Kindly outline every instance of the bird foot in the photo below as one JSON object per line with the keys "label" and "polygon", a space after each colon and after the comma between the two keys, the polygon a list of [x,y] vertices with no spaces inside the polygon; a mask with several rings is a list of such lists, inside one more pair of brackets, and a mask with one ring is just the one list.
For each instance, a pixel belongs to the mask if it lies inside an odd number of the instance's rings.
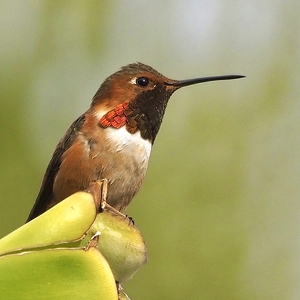
{"label": "bird foot", "polygon": [[89,187],[89,191],[93,196],[94,197],[98,212],[106,210],[111,212],[124,218],[128,218],[127,216],[107,203],[107,202],[108,180],[106,179],[102,179],[100,180],[96,180],[91,183]]}

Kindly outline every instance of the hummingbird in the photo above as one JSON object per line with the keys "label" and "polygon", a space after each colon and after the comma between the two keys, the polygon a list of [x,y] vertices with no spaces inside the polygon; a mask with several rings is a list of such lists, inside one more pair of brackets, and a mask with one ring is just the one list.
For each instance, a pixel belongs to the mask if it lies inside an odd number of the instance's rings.
{"label": "hummingbird", "polygon": [[169,100],[172,94],[180,88],[203,82],[237,79],[246,76],[238,75],[231,75],[204,77],[184,80],[171,80],[149,66],[141,63],[132,63],[122,68],[104,80],[93,98],[89,109],[75,120],[59,142],[47,167],[37,198],[26,222],[35,218],[75,192],[86,190],[92,181],[104,179],[108,180],[107,203],[119,212],[123,212],[140,189],[145,177],[151,149],[158,133]]}

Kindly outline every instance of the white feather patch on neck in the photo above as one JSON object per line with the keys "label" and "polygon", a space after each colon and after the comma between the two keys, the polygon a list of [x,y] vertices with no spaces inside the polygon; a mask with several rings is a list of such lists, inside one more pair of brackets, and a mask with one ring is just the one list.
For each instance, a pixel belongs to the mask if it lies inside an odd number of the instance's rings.
{"label": "white feather patch on neck", "polygon": [[102,109],[100,110],[96,110],[96,112],[94,112],[94,114],[95,118],[99,121],[105,114],[111,110],[111,109],[102,110]]}
{"label": "white feather patch on neck", "polygon": [[105,129],[107,138],[112,142],[113,142],[116,148],[116,151],[120,151],[129,152],[133,155],[140,156],[142,161],[146,160],[148,162],[152,146],[151,142],[142,138],[139,130],[133,134],[129,133],[126,129],[126,126],[117,129],[109,127]]}

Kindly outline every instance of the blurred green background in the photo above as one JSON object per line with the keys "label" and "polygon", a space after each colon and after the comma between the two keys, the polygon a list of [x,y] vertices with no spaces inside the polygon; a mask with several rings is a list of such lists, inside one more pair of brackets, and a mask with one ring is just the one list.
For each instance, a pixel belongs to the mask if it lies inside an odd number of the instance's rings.
{"label": "blurred green background", "polygon": [[300,186],[299,182],[300,172],[299,138],[300,124],[299,78],[300,74],[300,2],[279,0],[224,1],[220,0],[168,1],[127,0],[122,1],[15,1],[2,0],[0,4],[0,57],[1,61],[0,76],[1,167],[0,238],[24,223],[36,197],[46,167],[57,143],[72,121],[89,107],[91,98],[106,77],[128,63],[139,61],[150,65],[168,77],[176,79],[225,74],[245,74],[246,79],[198,85],[180,90],[171,99],[160,131],[154,146],[146,180],[142,189],[127,211],[142,232],[148,246],[149,262],[123,287],[133,299],[299,299],[300,295]]}

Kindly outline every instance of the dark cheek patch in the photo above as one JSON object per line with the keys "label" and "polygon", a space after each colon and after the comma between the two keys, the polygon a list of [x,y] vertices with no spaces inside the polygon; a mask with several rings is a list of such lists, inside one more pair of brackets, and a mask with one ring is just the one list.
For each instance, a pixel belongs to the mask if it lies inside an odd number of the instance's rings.
{"label": "dark cheek patch", "polygon": [[104,128],[111,127],[116,128],[120,128],[126,124],[127,118],[124,112],[128,109],[129,101],[125,101],[124,103],[118,105],[112,110],[108,112],[100,119],[98,125]]}
{"label": "dark cheek patch", "polygon": [[108,112],[99,120],[98,125],[103,128],[111,127],[118,129],[124,126],[129,133],[133,134],[139,131],[143,139],[148,140],[153,144],[161,124],[168,100],[170,97],[171,93],[167,91],[163,84],[157,84],[154,89],[144,91],[140,93],[134,98],[118,105],[113,109]]}

